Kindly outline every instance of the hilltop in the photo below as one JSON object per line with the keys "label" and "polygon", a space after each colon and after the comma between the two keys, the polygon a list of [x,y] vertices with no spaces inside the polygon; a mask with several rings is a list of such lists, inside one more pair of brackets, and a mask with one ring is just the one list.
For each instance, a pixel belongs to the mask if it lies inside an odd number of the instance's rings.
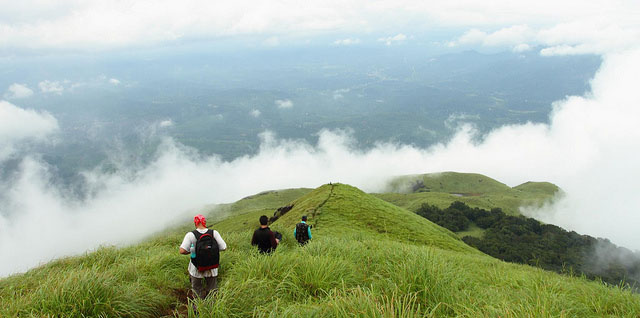
{"label": "hilltop", "polygon": [[387,193],[375,194],[379,198],[414,212],[424,203],[434,204],[440,208],[445,208],[455,201],[461,201],[472,207],[488,209],[499,207],[508,214],[515,215],[520,215],[519,209],[524,206],[539,205],[552,199],[563,192],[555,185],[547,182],[527,182],[512,188],[498,181],[483,175],[471,173],[443,172],[427,174],[403,176],[393,179],[389,184]]}
{"label": "hilltop", "polygon": [[[220,293],[216,299],[195,302],[201,316],[208,317],[337,317],[415,317],[586,317],[597,316],[636,317],[640,315],[640,297],[630,291],[581,278],[561,275],[524,265],[509,264],[487,256],[468,246],[453,233],[405,209],[344,184],[327,184],[313,190],[297,189],[265,192],[210,211],[207,215],[210,220],[219,220],[211,226],[219,231],[230,248],[221,255]],[[182,226],[159,233],[144,243],[121,249],[107,247],[86,255],[59,260],[22,274],[0,280],[0,316],[131,317],[184,316],[192,313],[186,304],[189,285],[186,273],[187,257],[178,254],[177,247],[185,232],[193,227],[186,221]],[[272,216],[277,207],[293,205],[288,212],[279,215],[270,227],[284,234],[284,240],[272,256],[260,255],[248,242],[261,214]],[[308,215],[315,239],[303,248],[295,244],[291,231],[302,214]]]}

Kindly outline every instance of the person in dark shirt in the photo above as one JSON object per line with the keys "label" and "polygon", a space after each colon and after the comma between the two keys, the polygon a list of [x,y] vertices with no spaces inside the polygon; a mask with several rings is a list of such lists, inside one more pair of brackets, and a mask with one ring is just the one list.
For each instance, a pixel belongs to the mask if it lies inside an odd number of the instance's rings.
{"label": "person in dark shirt", "polygon": [[252,245],[257,246],[260,252],[269,254],[274,251],[279,243],[281,236],[278,232],[275,233],[271,231],[267,224],[268,224],[268,218],[266,215],[262,215],[259,220],[260,222],[260,228],[254,231],[254,233],[251,242]]}

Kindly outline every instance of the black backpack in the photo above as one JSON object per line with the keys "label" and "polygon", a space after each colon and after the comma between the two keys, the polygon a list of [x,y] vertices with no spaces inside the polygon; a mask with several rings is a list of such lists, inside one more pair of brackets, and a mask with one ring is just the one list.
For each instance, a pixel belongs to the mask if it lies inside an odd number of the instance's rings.
{"label": "black backpack", "polygon": [[219,249],[218,244],[213,235],[213,230],[209,229],[206,233],[202,234],[196,230],[192,232],[195,236],[197,241],[195,245],[195,258],[190,259],[194,265],[200,271],[211,270],[209,269],[218,268],[219,264]]}
{"label": "black backpack", "polygon": [[304,244],[305,243],[309,240],[308,229],[309,226],[305,223],[299,222],[296,226],[296,239],[300,244]]}

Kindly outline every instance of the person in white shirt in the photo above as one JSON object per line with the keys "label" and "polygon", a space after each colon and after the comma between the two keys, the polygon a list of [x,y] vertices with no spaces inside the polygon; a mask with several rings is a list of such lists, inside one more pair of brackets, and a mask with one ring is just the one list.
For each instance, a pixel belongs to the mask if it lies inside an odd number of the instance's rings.
{"label": "person in white shirt", "polygon": [[[202,271],[199,271],[197,267],[190,260],[188,267],[192,288],[196,296],[204,299],[212,291],[217,293],[217,285],[218,267]],[[195,231],[186,233],[182,243],[179,248],[180,254],[189,255],[193,252],[195,253],[195,248],[197,240],[196,236],[193,232],[197,231],[200,235],[205,234],[210,230],[206,226],[206,220],[204,216],[199,214],[194,217]],[[219,251],[226,250],[227,246],[225,242],[216,230],[212,230],[212,235],[216,242],[217,242]],[[203,279],[207,285],[203,287]]]}

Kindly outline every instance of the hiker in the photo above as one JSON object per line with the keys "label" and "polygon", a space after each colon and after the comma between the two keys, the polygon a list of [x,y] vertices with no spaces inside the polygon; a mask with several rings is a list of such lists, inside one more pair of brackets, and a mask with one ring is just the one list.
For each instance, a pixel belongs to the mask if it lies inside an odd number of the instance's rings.
{"label": "hiker", "polygon": [[[228,247],[217,231],[206,228],[206,220],[203,215],[199,214],[194,217],[195,231],[187,232],[179,249],[180,254],[191,255],[191,259],[188,266],[188,270],[191,282],[192,288],[197,297],[204,299],[212,291],[217,293],[217,281],[219,261],[219,251],[224,251]],[[203,287],[203,279],[207,285]]]}
{"label": "hiker", "polygon": [[269,220],[266,215],[262,215],[259,219],[260,224],[260,228],[255,230],[251,241],[251,244],[258,247],[259,251],[264,254],[269,254],[275,250],[280,241],[282,237],[281,233],[271,231],[267,224]]}
{"label": "hiker", "polygon": [[311,231],[311,225],[306,224],[307,219],[307,215],[303,215],[300,223],[297,224],[294,230],[294,236],[300,245],[304,245],[312,238]]}

